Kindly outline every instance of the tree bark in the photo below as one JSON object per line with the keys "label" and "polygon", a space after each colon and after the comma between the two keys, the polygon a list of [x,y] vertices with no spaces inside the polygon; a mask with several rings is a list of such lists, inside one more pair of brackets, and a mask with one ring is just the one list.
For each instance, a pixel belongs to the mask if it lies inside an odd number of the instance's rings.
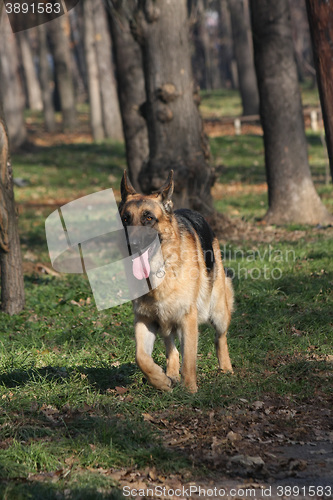
{"label": "tree bark", "polygon": [[118,95],[125,139],[127,163],[130,180],[134,188],[139,192],[140,188],[138,180],[139,173],[143,163],[149,155],[147,126],[140,112],[140,107],[146,101],[141,51],[139,46],[132,36],[129,23],[133,16],[134,2],[119,0],[107,1],[108,9],[108,17],[112,40],[116,67]]}
{"label": "tree bark", "polygon": [[314,188],[309,167],[300,92],[298,85],[297,70],[294,56],[288,0],[281,0],[274,2],[270,0],[251,0],[252,25],[256,71],[260,96],[260,113],[264,134],[265,158],[269,200],[269,209],[265,218],[267,222],[278,224],[293,223],[314,224],[331,222],[332,218],[325,208]]}
{"label": "tree bark", "polygon": [[219,64],[222,86],[235,88],[236,87],[232,71],[232,35],[230,13],[227,4],[227,0],[217,0],[217,8],[219,15]]}
{"label": "tree bark", "polygon": [[101,93],[104,132],[106,137],[120,141],[124,139],[116,85],[113,68],[111,38],[107,23],[106,12],[102,0],[94,0],[94,13],[93,18],[94,22],[95,44]]}
{"label": "tree bark", "polygon": [[[0,19],[1,24],[0,37],[1,54],[0,65],[0,80],[3,106],[3,110],[5,115],[11,147],[11,149],[17,149],[27,140],[27,133],[23,115],[24,109],[24,94],[19,76],[17,48],[15,37],[12,32],[7,16],[5,14],[2,20]],[[3,5],[1,1],[0,5]]]}
{"label": "tree bark", "polygon": [[175,173],[175,192],[174,201],[176,206],[195,208],[206,214],[213,212],[212,199],[210,189],[214,180],[214,171],[208,161],[209,155],[208,143],[203,132],[202,123],[195,100],[192,73],[186,0],[153,1],[140,1],[133,31],[142,48],[146,92],[147,100],[143,110],[147,121],[150,153],[148,161],[144,164],[139,177],[141,188],[146,194],[159,188],[172,168]]}
{"label": "tree bark", "polygon": [[[0,94],[0,254],[1,276],[1,311],[12,315],[20,312],[24,306],[24,289],[22,265],[21,255],[16,213],[14,201],[12,170],[9,156],[8,135],[3,110],[1,96]],[[0,28],[1,30],[2,12],[3,4],[0,4]],[[3,85],[3,79],[0,84]]]}
{"label": "tree bark", "polygon": [[312,0],[306,0],[314,57],[317,74],[318,85],[321,104],[326,135],[326,141],[330,166],[331,175],[333,181],[333,89],[332,85],[333,77],[333,67],[332,63],[333,57],[333,48],[332,44],[333,36],[333,7],[332,2],[320,2]]}
{"label": "tree bark", "polygon": [[236,60],[237,66],[239,88],[241,96],[243,109],[243,115],[257,115],[259,112],[259,95],[253,57],[253,48],[250,33],[250,26],[248,17],[247,0],[228,0],[228,4],[231,17],[232,32],[234,55]]}
{"label": "tree bark", "polygon": [[38,33],[38,43],[39,65],[39,76],[41,84],[42,97],[45,126],[46,131],[51,133],[55,131],[56,128],[55,113],[53,102],[53,90],[51,86],[51,80],[50,76],[51,71],[48,59],[48,51],[46,29],[45,24],[42,24],[37,27]]}
{"label": "tree bark", "polygon": [[21,55],[21,60],[27,97],[27,101],[29,109],[34,110],[41,111],[43,107],[42,100],[40,83],[39,82],[37,75],[33,58],[33,54],[30,39],[27,31],[22,31],[16,35],[19,43]]}
{"label": "tree bark", "polygon": [[95,47],[95,42],[94,23],[93,19],[94,13],[94,0],[86,0],[83,2],[84,24],[84,40],[86,59],[87,74],[89,95],[90,113],[90,121],[93,137],[95,141],[103,140],[105,136],[104,134],[102,104],[100,84],[98,69],[97,58]]}
{"label": "tree bark", "polygon": [[83,8],[81,2],[75,9],[71,11],[69,18],[71,27],[71,41],[73,53],[73,56],[76,61],[76,65],[78,73],[76,78],[79,84],[76,86],[80,89],[80,93],[84,102],[87,100],[88,90],[87,74],[86,65],[84,43],[84,29]]}
{"label": "tree bark", "polygon": [[69,25],[67,15],[64,15],[59,18],[52,21],[47,24],[47,29],[49,30],[51,45],[51,49],[54,60],[55,70],[55,75],[59,91],[62,115],[62,124],[64,130],[73,131],[76,125],[76,114],[74,88],[73,83],[71,65],[71,55],[68,32],[69,30]]}
{"label": "tree bark", "polygon": [[194,47],[195,51],[193,59],[193,70],[196,81],[202,89],[213,89],[213,71],[209,35],[206,23],[206,17],[205,13],[206,7],[203,0],[193,0],[192,5],[192,10],[193,14],[191,13],[195,18],[195,23],[193,29]]}

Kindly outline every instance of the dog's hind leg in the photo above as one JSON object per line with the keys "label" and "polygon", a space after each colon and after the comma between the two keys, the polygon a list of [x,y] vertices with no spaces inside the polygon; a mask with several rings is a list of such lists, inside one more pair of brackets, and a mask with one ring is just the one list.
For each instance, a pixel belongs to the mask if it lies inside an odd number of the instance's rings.
{"label": "dog's hind leg", "polygon": [[179,359],[179,353],[175,345],[174,340],[174,336],[172,332],[168,335],[164,336],[164,339],[166,350],[167,367],[166,372],[167,376],[171,379],[173,383],[178,383],[180,379],[179,370],[180,366]]}
{"label": "dog's hind leg", "polygon": [[233,373],[233,370],[229,354],[228,346],[227,341],[227,329],[222,334],[221,332],[216,324],[214,323],[216,330],[216,335],[215,342],[216,352],[219,364],[219,368],[224,372]]}
{"label": "dog's hind leg", "polygon": [[[224,372],[229,372],[233,373],[232,365],[230,359],[227,341],[227,333],[230,322],[233,303],[233,293],[230,279],[223,276],[215,281],[212,293],[210,308],[210,319],[216,330],[215,344],[219,367]],[[223,286],[221,279],[225,279],[225,286]]]}
{"label": "dog's hind leg", "polygon": [[197,311],[196,307],[192,307],[191,311],[183,319],[181,327],[182,329],[181,335],[182,351],[182,369],[181,367],[182,380],[185,386],[189,391],[195,393],[197,390],[196,369],[198,342],[198,324]]}
{"label": "dog's hind leg", "polygon": [[156,388],[162,390],[167,391],[171,390],[171,380],[164,372],[161,367],[154,362],[151,355],[152,355],[153,348],[156,336],[156,326],[154,323],[148,322],[143,318],[136,318],[135,325],[136,353],[136,361],[139,367],[146,377],[149,383]]}

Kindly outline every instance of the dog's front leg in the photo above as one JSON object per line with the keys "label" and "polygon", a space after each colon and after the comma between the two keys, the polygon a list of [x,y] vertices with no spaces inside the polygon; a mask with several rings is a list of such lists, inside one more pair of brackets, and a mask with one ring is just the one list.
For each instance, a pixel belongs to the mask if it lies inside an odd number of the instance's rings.
{"label": "dog's front leg", "polygon": [[171,391],[171,380],[164,372],[161,367],[154,362],[151,355],[152,355],[153,348],[156,336],[156,326],[152,323],[145,320],[145,318],[137,317],[135,323],[136,354],[136,361],[139,367],[146,377],[149,383],[156,388],[162,390],[167,391]]}
{"label": "dog's front leg", "polygon": [[197,310],[194,306],[189,313],[183,318],[181,335],[182,349],[182,379],[184,384],[190,392],[197,392],[196,367],[198,343],[198,329]]}
{"label": "dog's front leg", "polygon": [[164,340],[166,349],[167,367],[166,372],[167,376],[171,379],[174,384],[179,382],[180,377],[179,376],[179,353],[175,345],[174,340],[174,334],[169,332],[168,334],[164,336]]}

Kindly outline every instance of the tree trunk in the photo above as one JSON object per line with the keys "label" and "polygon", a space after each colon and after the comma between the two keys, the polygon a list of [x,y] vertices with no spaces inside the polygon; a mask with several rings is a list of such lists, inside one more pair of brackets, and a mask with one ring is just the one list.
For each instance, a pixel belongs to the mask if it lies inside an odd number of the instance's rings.
{"label": "tree trunk", "polygon": [[77,64],[77,68],[79,75],[81,92],[84,97],[84,102],[87,100],[88,90],[87,74],[86,65],[84,43],[84,27],[83,10],[82,3],[80,3],[75,10],[72,10],[69,17],[71,26],[71,41],[74,59],[76,60]]}
{"label": "tree trunk", "polygon": [[95,44],[101,93],[104,131],[106,137],[120,141],[124,139],[116,85],[113,68],[111,38],[108,28],[105,8],[102,0],[94,0],[94,13],[93,18],[94,22]]}
{"label": "tree trunk", "polygon": [[186,0],[169,0],[168,3],[162,0],[158,0],[154,2],[140,1],[134,28],[136,38],[140,42],[143,56],[146,93],[147,99],[144,110],[147,121],[150,153],[149,160],[144,165],[139,177],[139,181],[143,191],[147,193],[159,188],[172,168],[175,173],[175,193],[174,200],[176,206],[195,208],[206,214],[213,211],[212,199],[210,189],[214,180],[214,171],[208,162],[209,154],[208,143],[203,132],[202,123],[194,97]]}
{"label": "tree trunk", "polygon": [[51,86],[51,80],[50,76],[51,70],[48,59],[48,51],[46,29],[45,24],[42,24],[37,27],[38,33],[38,43],[39,65],[39,76],[41,84],[44,118],[46,131],[51,133],[55,131],[56,128],[55,113],[53,102],[53,90]]}
{"label": "tree trunk", "polygon": [[281,0],[274,2],[270,0],[251,0],[252,25],[256,71],[260,96],[260,113],[264,134],[265,156],[269,201],[269,209],[265,217],[267,222],[276,224],[295,223],[311,224],[326,223],[332,220],[315,190],[311,177],[308,160],[301,100],[297,77],[297,70],[294,56],[288,0]]}
{"label": "tree trunk", "polygon": [[[24,96],[21,82],[19,77],[18,64],[17,47],[15,37],[12,32],[7,16],[4,15],[2,20],[0,19],[1,24],[0,37],[0,81],[4,112],[6,119],[11,148],[16,149],[20,147],[27,139],[27,133],[23,115],[24,109]],[[0,5],[3,5],[1,1]]]}
{"label": "tree trunk", "polygon": [[93,137],[95,141],[103,140],[105,136],[104,134],[103,119],[101,93],[98,69],[97,58],[95,47],[95,39],[93,15],[94,15],[94,2],[97,0],[86,0],[83,2],[84,22],[84,38],[86,61],[88,83],[90,112],[90,121]]}
{"label": "tree trunk", "polygon": [[[87,101],[88,91],[87,91],[84,79],[82,76],[81,69],[79,65],[79,61],[77,57],[78,51],[73,40],[72,35],[70,40],[71,46],[71,53],[72,51],[71,63],[72,75],[74,91],[76,100],[76,104],[86,103]],[[82,46],[83,44],[83,38],[82,40]],[[72,23],[71,26],[72,28]]]}
{"label": "tree trunk", "polygon": [[219,66],[222,86],[228,88],[230,87],[235,88],[236,86],[233,78],[232,67],[232,44],[230,12],[228,11],[227,0],[218,0],[217,5],[219,16]]}
{"label": "tree trunk", "polygon": [[332,2],[319,2],[312,0],[306,0],[315,64],[317,72],[317,77],[321,104],[326,135],[326,141],[329,159],[331,175],[333,181],[333,89],[332,85],[333,77],[333,67],[332,63],[333,57],[333,48],[332,44],[333,36],[333,9]]}
{"label": "tree trunk", "polygon": [[193,70],[196,81],[202,89],[207,89],[211,90],[213,87],[213,71],[211,58],[210,41],[208,30],[206,23],[206,17],[205,13],[206,9],[203,0],[194,0],[192,3],[192,14],[195,18],[195,23],[193,29],[194,47],[195,51],[193,57]]}
{"label": "tree trunk", "polygon": [[63,16],[48,23],[46,28],[49,30],[51,45],[51,49],[54,60],[55,74],[59,91],[62,115],[63,130],[74,131],[76,124],[76,114],[74,90],[71,66],[71,54],[69,42],[69,37],[68,33],[69,29],[69,25],[67,15],[63,15]]}
{"label": "tree trunk", "polygon": [[[2,104],[1,95],[0,96],[0,254],[1,276],[1,310],[12,315],[20,312],[24,306],[24,288],[21,255],[16,213],[14,201],[12,169],[9,156],[8,137]],[[1,25],[3,4],[0,4],[0,29],[2,29]],[[0,84],[3,85],[3,79]]]}
{"label": "tree trunk", "polygon": [[41,111],[43,107],[42,101],[41,90],[40,84],[38,79],[33,58],[33,54],[30,39],[27,31],[23,31],[16,35],[19,43],[21,54],[21,59],[24,77],[28,105],[29,109],[34,110]]}
{"label": "tree trunk", "polygon": [[133,14],[134,2],[124,2],[124,0],[109,1],[107,2],[108,8],[108,19],[112,38],[116,67],[118,95],[125,139],[128,170],[131,182],[135,189],[139,192],[140,188],[138,180],[139,173],[143,163],[147,158],[149,154],[148,143],[148,136],[146,123],[140,112],[140,107],[146,101],[141,51],[139,46],[135,41],[131,33],[129,25],[129,18]]}
{"label": "tree trunk", "polygon": [[250,34],[250,28],[247,5],[247,0],[228,0],[228,4],[231,17],[232,32],[234,55],[236,60],[237,66],[239,88],[241,96],[243,109],[243,115],[257,115],[259,112],[259,97],[256,74],[254,66],[252,40]]}

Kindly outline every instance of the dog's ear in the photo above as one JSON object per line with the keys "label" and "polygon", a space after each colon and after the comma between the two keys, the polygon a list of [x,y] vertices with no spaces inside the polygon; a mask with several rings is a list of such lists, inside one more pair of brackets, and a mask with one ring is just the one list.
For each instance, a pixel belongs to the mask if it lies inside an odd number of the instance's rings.
{"label": "dog's ear", "polygon": [[127,172],[125,169],[121,182],[121,197],[122,201],[126,201],[128,195],[132,195],[137,194],[130,181],[127,174]]}
{"label": "dog's ear", "polygon": [[173,174],[173,170],[171,170],[169,174],[168,178],[165,184],[161,187],[159,191],[158,191],[160,199],[165,209],[168,213],[172,213],[173,204],[171,199],[173,194],[174,187]]}

